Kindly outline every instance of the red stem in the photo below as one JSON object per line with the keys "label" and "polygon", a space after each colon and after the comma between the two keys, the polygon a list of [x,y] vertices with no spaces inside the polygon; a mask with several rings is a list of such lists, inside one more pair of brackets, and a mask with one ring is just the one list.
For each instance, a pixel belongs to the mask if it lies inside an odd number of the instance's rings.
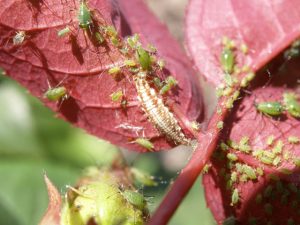
{"label": "red stem", "polygon": [[221,116],[214,112],[214,115],[210,121],[208,127],[208,132],[204,134],[200,134],[198,141],[198,146],[187,165],[181,172],[178,177],[172,185],[169,191],[158,208],[153,215],[149,221],[148,225],[166,225],[178,207],[193,185],[205,165],[216,148],[217,142],[218,144],[219,131],[217,128],[218,121],[223,120],[228,111],[224,108]]}

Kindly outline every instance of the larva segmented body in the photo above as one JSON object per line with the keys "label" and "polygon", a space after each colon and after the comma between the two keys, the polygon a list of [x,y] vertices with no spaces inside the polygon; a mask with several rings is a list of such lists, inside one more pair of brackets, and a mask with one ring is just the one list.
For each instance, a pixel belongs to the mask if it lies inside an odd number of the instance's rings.
{"label": "larva segmented body", "polygon": [[134,80],[138,95],[138,98],[142,106],[143,110],[146,114],[151,123],[153,123],[160,133],[165,135],[177,144],[191,145],[191,139],[186,138],[182,130],[172,112],[164,105],[163,100],[159,97],[154,89],[150,87],[146,79],[146,73],[140,73],[135,76]]}

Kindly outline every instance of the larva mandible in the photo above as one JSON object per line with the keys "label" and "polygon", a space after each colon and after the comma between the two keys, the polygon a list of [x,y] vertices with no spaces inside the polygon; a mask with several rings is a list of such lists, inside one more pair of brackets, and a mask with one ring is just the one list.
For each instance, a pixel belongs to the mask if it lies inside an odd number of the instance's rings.
{"label": "larva mandible", "polygon": [[134,78],[134,80],[138,95],[138,99],[140,102],[143,110],[146,114],[151,123],[153,123],[159,131],[177,144],[192,145],[192,141],[185,136],[182,130],[172,112],[164,105],[163,100],[159,97],[154,89],[150,87],[146,79],[147,74],[144,72],[139,72]]}

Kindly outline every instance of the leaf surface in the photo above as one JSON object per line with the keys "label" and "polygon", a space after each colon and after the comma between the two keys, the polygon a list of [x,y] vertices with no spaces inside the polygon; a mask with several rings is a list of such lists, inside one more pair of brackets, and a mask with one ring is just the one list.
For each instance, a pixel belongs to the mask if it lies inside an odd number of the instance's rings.
{"label": "leaf surface", "polygon": [[[40,2],[23,0],[19,1],[7,0],[0,2],[0,66],[4,68],[11,77],[15,79],[28,89],[34,95],[41,99],[49,107],[58,112],[59,116],[97,136],[110,141],[115,144],[135,150],[146,151],[143,148],[131,142],[136,138],[143,136],[150,139],[154,144],[156,150],[169,148],[174,145],[171,141],[166,140],[146,118],[140,107],[131,73],[125,71],[120,80],[108,74],[108,70],[117,65],[121,65],[126,58],[112,44],[98,45],[89,34],[90,30],[85,31],[79,28],[77,19],[78,1],[65,1],[49,0]],[[200,117],[202,110],[202,102],[200,92],[194,72],[190,69],[189,62],[177,43],[171,38],[168,32],[154,17],[148,10],[142,2],[138,4],[137,13],[132,13],[132,17],[128,17],[128,7],[133,7],[136,3],[132,1],[120,4],[116,1],[92,0],[87,2],[95,21],[102,26],[115,25],[122,37],[139,32],[145,45],[152,42],[158,49],[159,54],[167,60],[167,66],[165,72],[159,76],[163,79],[171,73],[179,82],[178,88],[167,97],[174,102],[173,106],[177,108],[190,120],[195,120]],[[67,89],[68,99],[58,102],[50,102],[42,97],[49,87],[53,88],[63,86]],[[124,108],[120,102],[113,102],[110,94],[121,90],[127,103]],[[25,40],[19,45],[13,45],[13,39],[18,31],[25,31]],[[147,24],[147,29],[139,29],[145,25],[138,22],[139,13],[145,14],[151,23]],[[57,32],[66,27],[67,25],[72,31],[63,37],[58,37]],[[150,39],[150,30],[155,39]],[[171,43],[170,49],[165,43]],[[156,33],[161,34],[160,39]],[[17,14],[22,11],[22,15]]]}
{"label": "leaf surface", "polygon": [[244,64],[250,65],[253,70],[256,71],[269,61],[292,42],[296,38],[300,36],[300,27],[298,26],[300,19],[300,3],[296,0],[277,1],[267,0],[242,1],[236,0],[225,0],[207,1],[191,0],[189,4],[186,16],[186,45],[191,57],[199,71],[206,77],[209,82],[216,86],[222,83],[224,74],[220,65],[220,56],[222,49],[221,41],[225,36],[235,40],[237,47],[244,43],[248,46],[249,52],[247,56],[244,60]]}
{"label": "leaf surface", "polygon": [[[300,124],[299,119],[292,116],[285,110],[281,116],[273,117],[263,114],[256,109],[255,104],[270,101],[283,102],[283,94],[287,92],[295,93],[298,97],[299,104],[299,82],[300,58],[287,61],[283,64],[277,61],[273,62],[279,66],[279,69],[271,73],[271,78],[268,74],[269,71],[264,70],[259,73],[256,79],[241,101],[237,103],[232,113],[225,122],[226,126],[222,132],[220,142],[227,144],[229,147],[226,151],[218,148],[212,158],[212,169],[204,177],[203,182],[205,186],[206,196],[207,202],[213,213],[218,223],[221,224],[227,217],[234,216],[242,225],[251,220],[257,219],[257,224],[266,224],[270,221],[280,224],[287,224],[289,219],[293,219],[297,225],[299,221],[298,207],[300,189],[299,178],[299,164],[297,163],[300,158]],[[239,195],[239,200],[237,204],[232,204],[232,192],[237,188]],[[244,138],[248,138],[248,149],[246,153],[245,148],[241,148],[240,141]],[[254,171],[255,176],[253,179],[247,178],[247,174],[250,170]],[[296,137],[299,141],[295,143],[288,140],[292,137]],[[231,183],[235,172],[237,176],[237,180]],[[234,154],[237,158],[233,161],[229,154]],[[263,196],[261,202],[258,203],[259,194]],[[271,204],[272,213],[268,213],[268,208]],[[268,142],[271,137],[274,138],[273,142]],[[272,188],[270,196],[266,194]],[[230,141],[236,144],[228,144]],[[278,188],[281,182],[282,188]],[[263,171],[262,175],[259,171]]]}

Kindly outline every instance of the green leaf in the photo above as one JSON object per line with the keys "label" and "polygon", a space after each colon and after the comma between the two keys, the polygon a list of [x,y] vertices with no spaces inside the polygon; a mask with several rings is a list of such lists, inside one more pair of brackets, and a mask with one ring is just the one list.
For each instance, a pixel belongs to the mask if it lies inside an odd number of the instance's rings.
{"label": "green leaf", "polygon": [[58,190],[62,190],[66,184],[73,184],[79,173],[79,170],[75,169],[71,169],[67,166],[54,164],[47,162],[38,162],[27,160],[0,160],[0,224],[23,225],[27,225],[38,224],[47,207],[48,202],[47,191],[43,178],[43,172],[46,172],[49,177],[54,183],[57,186]]}

